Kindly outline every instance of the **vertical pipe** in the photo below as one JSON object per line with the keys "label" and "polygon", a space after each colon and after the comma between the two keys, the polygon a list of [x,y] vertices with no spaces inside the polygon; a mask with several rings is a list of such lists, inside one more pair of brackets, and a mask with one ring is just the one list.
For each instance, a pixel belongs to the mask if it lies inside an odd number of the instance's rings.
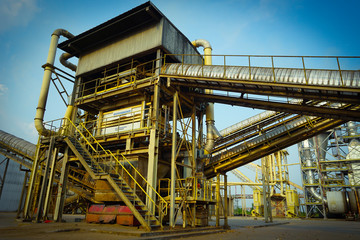
{"label": "vertical pipe", "polygon": [[176,91],[173,98],[173,125],[172,142],[171,163],[171,173],[170,194],[170,227],[175,227],[175,198],[175,192],[176,172],[176,156],[177,136],[177,108],[178,102],[177,104],[178,98],[178,92]]}
{"label": "vertical pipe", "polygon": [[67,38],[71,38],[74,37],[72,34],[65,30],[61,29],[57,29],[52,33],[51,40],[47,60],[45,66],[43,78],[38,104],[36,111],[34,122],[36,128],[40,135],[47,136],[54,134],[55,133],[45,128],[43,124],[45,109],[47,101],[50,83],[52,72],[53,66],[55,59],[56,51],[58,43],[60,36],[63,36]]}
{"label": "vertical pipe", "polygon": [[[206,154],[210,154],[213,148],[215,143],[215,139],[221,136],[215,126],[214,115],[214,103],[208,103],[207,107],[206,108],[206,116],[207,134],[207,138],[206,143],[204,149],[204,153]],[[203,47],[204,49],[204,65],[212,65],[212,49],[210,44],[207,40],[201,39],[199,39],[192,42],[193,46],[198,47]],[[205,93],[207,94],[211,94],[214,92],[210,89],[205,89]]]}

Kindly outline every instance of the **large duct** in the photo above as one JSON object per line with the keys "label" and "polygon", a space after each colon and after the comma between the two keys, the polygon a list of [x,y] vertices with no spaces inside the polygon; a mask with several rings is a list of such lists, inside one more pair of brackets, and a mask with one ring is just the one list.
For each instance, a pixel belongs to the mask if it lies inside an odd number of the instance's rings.
{"label": "large duct", "polygon": [[324,161],[326,158],[326,150],[328,146],[328,134],[326,133],[322,133],[318,135],[314,137],[313,136],[313,140],[316,145],[317,152],[317,156],[319,161]]}
{"label": "large duct", "polygon": [[38,105],[36,111],[35,119],[34,120],[35,126],[40,135],[49,136],[55,133],[50,130],[46,129],[43,123],[44,116],[48,95],[53,66],[55,59],[56,52],[58,43],[60,36],[63,36],[69,39],[75,36],[63,29],[57,29],[52,33],[51,40],[47,60],[45,66],[44,74],[39,99]]}
{"label": "large duct", "polygon": [[[215,126],[214,113],[214,103],[208,103],[207,107],[206,108],[206,116],[207,134],[206,145],[205,143],[204,152],[206,154],[210,154],[212,151],[214,147],[215,143],[215,139],[216,139],[221,136]],[[203,47],[204,49],[204,65],[212,65],[212,59],[211,55],[212,53],[212,49],[210,44],[207,40],[201,39],[199,39],[192,42],[192,44],[196,47]],[[213,91],[209,89],[205,89],[205,93],[210,94],[214,93],[213,92]]]}
{"label": "large duct", "polygon": [[[308,139],[303,141],[303,147],[304,147],[303,151],[303,155],[305,159],[305,166],[308,168],[314,168],[314,162],[311,155],[310,145],[312,140]],[[315,187],[313,186],[307,188],[314,198],[319,201],[323,201],[326,205],[327,204],[327,200],[317,192]],[[305,171],[309,185],[310,184],[316,184],[315,181],[314,169],[309,169]]]}
{"label": "large duct", "polygon": [[74,64],[68,61],[66,61],[74,56],[68,53],[64,53],[60,56],[59,60],[62,65],[70,69],[75,72],[76,72],[77,68],[78,67]]}
{"label": "large duct", "polygon": [[[351,121],[347,123],[347,128],[348,136],[352,138],[348,145],[348,153],[346,157],[346,159],[360,159],[360,143],[358,139],[357,138],[359,134],[358,131],[356,123]],[[360,183],[360,163],[352,163],[351,166],[351,172],[349,172],[349,181],[351,185],[359,185]]]}

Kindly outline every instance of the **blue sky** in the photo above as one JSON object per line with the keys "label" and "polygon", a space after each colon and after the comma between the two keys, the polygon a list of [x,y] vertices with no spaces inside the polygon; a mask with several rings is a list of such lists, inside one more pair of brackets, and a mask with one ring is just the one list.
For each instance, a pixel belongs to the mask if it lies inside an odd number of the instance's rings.
{"label": "blue sky", "polygon": [[[201,38],[206,39],[212,44],[214,54],[254,54],[277,55],[320,55],[359,56],[360,52],[358,27],[359,23],[358,15],[360,8],[360,1],[303,0],[233,0],[213,1],[209,0],[187,1],[154,0],[152,1],[189,40]],[[43,72],[41,66],[45,63],[49,46],[51,33],[58,28],[64,28],[76,35],[108,20],[144,2],[137,0],[90,1],[70,0],[57,1],[41,0],[0,0],[0,129],[35,143],[37,135],[33,122],[42,80]],[[256,110],[216,105],[216,124],[219,130],[260,112]],[[45,121],[61,118],[66,110],[52,85],[45,115]],[[297,162],[296,148],[290,148],[291,153],[289,162]]]}

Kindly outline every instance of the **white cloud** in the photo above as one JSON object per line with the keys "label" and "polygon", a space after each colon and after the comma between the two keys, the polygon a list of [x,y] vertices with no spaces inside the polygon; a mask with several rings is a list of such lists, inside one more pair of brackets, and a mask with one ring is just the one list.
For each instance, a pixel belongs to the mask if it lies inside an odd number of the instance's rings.
{"label": "white cloud", "polygon": [[0,84],[0,96],[4,95],[7,91],[8,89],[4,84]]}
{"label": "white cloud", "polygon": [[13,27],[18,26],[26,26],[28,23],[39,10],[37,4],[37,0],[0,0],[0,33],[5,31]]}
{"label": "white cloud", "polygon": [[23,134],[23,135],[17,137],[20,137],[26,140],[31,142],[36,143],[36,141],[38,137],[38,133],[36,129],[33,121],[31,122],[25,122],[19,121],[18,123],[19,127],[21,130]]}

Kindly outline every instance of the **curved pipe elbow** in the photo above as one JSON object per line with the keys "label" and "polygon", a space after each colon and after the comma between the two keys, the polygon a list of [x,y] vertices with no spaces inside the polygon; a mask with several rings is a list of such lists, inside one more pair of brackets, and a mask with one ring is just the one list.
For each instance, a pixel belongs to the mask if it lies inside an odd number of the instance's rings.
{"label": "curved pipe elbow", "polygon": [[219,133],[214,124],[214,121],[212,120],[206,122],[207,126],[207,138],[206,143],[204,147],[204,152],[206,155],[211,153],[215,145],[215,140],[220,137],[221,137],[220,133]]}
{"label": "curved pipe elbow", "polygon": [[211,153],[214,147],[215,143],[214,139],[207,139],[206,144],[204,147],[204,154],[207,155]]}
{"label": "curved pipe elbow", "polygon": [[57,29],[51,34],[54,35],[59,36],[57,37],[63,36],[69,39],[74,37],[75,36],[66,30],[64,29]]}
{"label": "curved pipe elbow", "polygon": [[208,41],[204,39],[198,39],[196,40],[195,40],[191,42],[194,47],[203,47],[205,49],[209,48],[212,49],[211,45],[210,45],[209,41]]}
{"label": "curved pipe elbow", "polygon": [[68,61],[66,61],[72,57],[74,56],[68,53],[64,53],[60,56],[59,60],[62,65],[70,69],[75,72],[76,72],[77,68],[78,67],[74,64]]}
{"label": "curved pipe elbow", "polygon": [[45,128],[45,127],[43,123],[43,119],[35,118],[34,123],[35,127],[39,134],[39,135],[43,136],[48,137],[55,134],[56,133]]}

